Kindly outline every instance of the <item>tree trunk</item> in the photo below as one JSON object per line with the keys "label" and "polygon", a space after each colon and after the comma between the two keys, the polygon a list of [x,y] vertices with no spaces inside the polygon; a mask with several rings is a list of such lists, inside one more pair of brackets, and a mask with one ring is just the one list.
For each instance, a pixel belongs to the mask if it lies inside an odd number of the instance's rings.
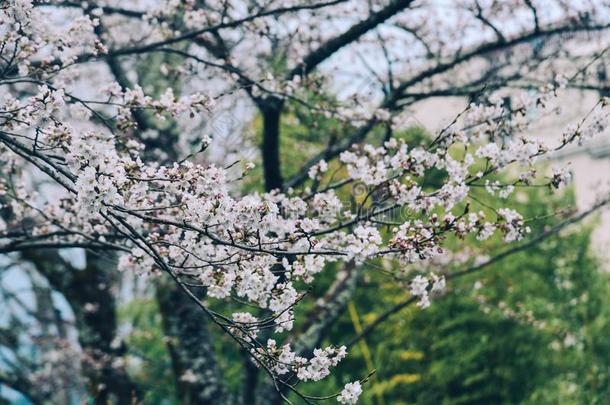
{"label": "tree trunk", "polygon": [[157,284],[157,297],[163,321],[163,326],[167,341],[167,345],[172,361],[178,394],[182,404],[216,404],[221,405],[230,403],[216,359],[213,342],[213,337],[208,328],[208,317],[174,282],[165,280]]}
{"label": "tree trunk", "polygon": [[263,117],[263,132],[262,153],[265,184],[265,190],[270,191],[276,189],[282,190],[283,185],[283,181],[281,173],[280,152],[280,123],[281,113],[283,106],[283,101],[276,98],[268,98],[258,104]]}

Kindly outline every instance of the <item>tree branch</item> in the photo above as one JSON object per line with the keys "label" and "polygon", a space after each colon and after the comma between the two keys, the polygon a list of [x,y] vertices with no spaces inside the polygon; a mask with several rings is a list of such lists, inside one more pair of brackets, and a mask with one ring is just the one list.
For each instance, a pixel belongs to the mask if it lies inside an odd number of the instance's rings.
{"label": "tree branch", "polygon": [[[604,199],[592,207],[573,217],[558,224],[546,231],[523,243],[505,250],[484,262],[480,264],[458,271],[446,275],[446,279],[450,280],[456,278],[479,271],[486,268],[515,254],[519,253],[528,249],[559,233],[563,229],[570,225],[581,221],[599,209],[609,204],[610,199]],[[382,314],[371,323],[365,327],[361,333],[351,338],[346,344],[347,347],[351,347],[357,342],[368,335],[375,329],[393,315],[399,312],[417,301],[417,297],[412,296],[389,309]]]}
{"label": "tree branch", "polygon": [[318,48],[306,56],[303,61],[293,68],[288,76],[289,79],[297,75],[301,75],[305,76],[309,73],[330,56],[343,47],[352,42],[358,40],[361,36],[393,16],[402,10],[410,6],[413,0],[394,0],[384,8],[377,12],[373,13],[366,19],[354,25],[342,34],[327,41]]}

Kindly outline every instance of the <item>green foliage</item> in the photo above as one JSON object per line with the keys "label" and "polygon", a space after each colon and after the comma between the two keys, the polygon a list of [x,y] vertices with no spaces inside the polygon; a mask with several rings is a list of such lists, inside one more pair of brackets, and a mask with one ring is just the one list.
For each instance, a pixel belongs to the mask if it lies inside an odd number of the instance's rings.
{"label": "green foliage", "polygon": [[[606,404],[610,396],[609,373],[610,369],[608,292],[610,285],[607,274],[601,273],[597,262],[590,252],[591,228],[582,226],[573,228],[534,247],[506,259],[478,273],[450,281],[448,295],[436,299],[428,310],[410,307],[397,314],[365,339],[378,374],[369,384],[362,398],[362,404],[490,404],[503,403],[544,404]],[[354,298],[365,324],[374,320],[383,310],[408,297],[406,288],[390,281],[386,272],[370,268],[361,292]],[[534,235],[561,219],[547,214],[574,201],[569,193],[550,199],[544,190],[520,191],[506,206],[517,205],[527,217],[538,218],[532,225]],[[337,385],[326,388],[337,391],[344,382],[364,377],[368,371],[362,345],[354,347],[336,377]],[[354,327],[347,314],[337,325],[328,342],[346,341],[345,336],[354,336]],[[487,248],[497,252],[507,247],[500,241],[492,240]],[[481,242],[465,241],[473,248]],[[464,241],[447,241],[456,246]]]}

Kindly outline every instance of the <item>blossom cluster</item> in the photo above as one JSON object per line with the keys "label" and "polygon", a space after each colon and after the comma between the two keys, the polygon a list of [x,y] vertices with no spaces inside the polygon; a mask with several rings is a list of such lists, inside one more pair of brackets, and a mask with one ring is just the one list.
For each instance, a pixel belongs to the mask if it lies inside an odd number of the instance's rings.
{"label": "blossom cluster", "polygon": [[[262,326],[272,322],[277,333],[292,330],[294,323],[294,307],[303,296],[302,286],[312,283],[328,262],[339,261],[361,263],[380,257],[408,264],[433,258],[443,251],[442,242],[450,233],[462,239],[471,234],[482,241],[499,231],[507,242],[520,239],[530,231],[520,213],[508,208],[500,208],[493,212],[469,212],[464,204],[475,182],[509,164],[531,167],[536,158],[547,149],[536,143],[520,140],[500,147],[494,143],[476,147],[474,156],[468,152],[461,158],[452,157],[446,139],[443,148],[410,148],[402,139],[391,139],[379,147],[368,145],[343,153],[339,162],[347,167],[347,182],[362,182],[369,190],[356,207],[343,203],[333,187],[320,190],[311,197],[272,192],[235,197],[231,192],[229,171],[219,167],[186,161],[168,166],[139,158],[142,146],[133,140],[121,145],[116,137],[104,131],[78,131],[66,124],[41,125],[66,105],[67,95],[61,90],[42,86],[37,94],[24,101],[8,98],[2,106],[16,115],[5,124],[26,134],[35,126],[39,134],[32,147],[63,154],[64,164],[56,169],[52,159],[41,159],[66,186],[62,197],[37,209],[15,195],[10,204],[15,211],[36,219],[37,224],[32,233],[41,236],[63,234],[66,241],[114,246],[118,243],[130,251],[120,257],[119,270],[152,274],[169,273],[178,279],[191,280],[206,288],[208,297],[218,299],[238,297],[268,312],[271,318],[262,320],[247,311],[232,314],[229,330],[245,344],[253,346],[259,362],[263,358],[277,374],[292,371],[303,381],[324,378],[345,354],[344,350],[318,349],[310,360],[295,355],[288,345],[278,349],[272,340],[265,346],[255,346]],[[411,282],[410,291],[423,309],[430,305],[430,294],[441,291],[446,283],[441,275],[417,275]],[[398,210],[408,215],[384,237],[380,229],[384,213]],[[445,176],[441,188],[427,192],[420,181],[432,169],[441,170]],[[124,103],[148,103],[139,91],[122,95]],[[481,175],[474,172],[477,158],[496,168]],[[311,173],[319,182],[327,170],[325,164],[319,164]],[[176,106],[170,101],[159,103],[156,108],[171,113]],[[467,136],[459,138],[461,143],[469,141]],[[21,149],[10,150],[18,155]]]}
{"label": "blossom cluster", "polygon": [[254,355],[261,360],[262,364],[268,363],[277,375],[283,375],[289,372],[293,372],[300,381],[318,381],[328,376],[332,367],[336,367],[339,363],[347,354],[346,346],[342,346],[338,348],[330,347],[323,349],[315,349],[312,358],[308,359],[298,355],[291,350],[290,345],[285,345],[280,348],[277,347],[277,342],[273,339],[268,339],[266,350],[254,351]]}
{"label": "blossom cluster", "polygon": [[[512,163],[528,169],[547,148],[536,142],[521,140],[498,146],[495,142],[476,147],[474,155],[467,153],[461,158],[452,157],[446,138],[442,148],[410,147],[401,139],[391,139],[382,146],[367,145],[343,153],[339,162],[346,167],[348,183],[362,182],[369,190],[356,207],[343,203],[333,187],[320,190],[311,197],[273,192],[236,197],[231,193],[229,171],[211,164],[199,164],[188,161],[167,165],[140,159],[141,144],[133,140],[123,144],[113,135],[103,131],[78,131],[67,123],[42,125],[65,107],[68,98],[63,90],[42,86],[35,95],[23,101],[8,97],[1,108],[14,114],[5,124],[7,128],[27,134],[31,128],[37,128],[38,136],[28,147],[41,148],[40,165],[47,165],[64,187],[62,197],[39,208],[24,203],[25,199],[15,195],[10,203],[13,210],[36,220],[37,224],[31,233],[42,236],[63,234],[65,241],[114,246],[118,243],[130,251],[120,256],[120,270],[152,274],[169,273],[179,279],[189,279],[205,287],[209,298],[228,299],[234,296],[269,312],[270,320],[260,320],[248,311],[234,313],[229,328],[244,344],[255,345],[261,326],[272,321],[276,332],[290,331],[294,324],[294,307],[303,296],[302,285],[311,284],[329,262],[338,261],[362,263],[382,256],[406,264],[427,260],[443,252],[442,242],[450,233],[461,238],[471,234],[482,241],[499,231],[507,242],[520,239],[530,231],[520,213],[508,208],[499,208],[494,212],[468,212],[465,204],[474,183]],[[344,350],[318,349],[310,361],[297,356],[285,345],[279,350],[271,340],[265,349],[262,345],[254,349],[258,357],[263,350],[277,373],[292,371],[302,380],[320,380],[345,355]],[[430,293],[443,290],[444,277],[431,274],[416,276],[411,283],[410,292],[423,308],[430,306]],[[160,111],[171,113],[178,108],[171,97],[155,104],[139,90],[120,94],[127,108],[135,103],[155,105]],[[444,172],[443,185],[427,192],[420,181],[432,168]],[[382,233],[383,214],[397,210],[408,215],[384,237]],[[309,173],[319,182],[327,170],[326,163],[321,163]],[[475,172],[476,159],[485,160],[490,168],[483,175]],[[55,166],[45,151],[63,154],[63,165]],[[454,132],[451,138],[457,143],[470,142],[468,135],[456,137]],[[19,157],[23,149],[8,148]],[[558,171],[552,179],[557,183],[562,173]]]}

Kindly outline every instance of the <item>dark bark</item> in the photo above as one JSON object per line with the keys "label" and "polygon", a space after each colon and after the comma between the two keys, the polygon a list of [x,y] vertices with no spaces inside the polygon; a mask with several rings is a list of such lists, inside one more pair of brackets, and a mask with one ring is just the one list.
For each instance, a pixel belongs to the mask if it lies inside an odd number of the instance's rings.
{"label": "dark bark", "polygon": [[[205,313],[179,288],[172,282],[158,282],[157,287],[157,298],[162,316],[164,333],[167,338],[167,346],[171,356],[179,399],[182,404],[211,404],[218,405],[230,403],[216,359],[213,342],[213,338],[208,328],[208,319]],[[192,380],[184,377],[186,373],[192,376]]]}
{"label": "dark bark", "polygon": [[[136,403],[140,397],[140,390],[131,380],[122,366],[116,366],[115,361],[126,352],[124,347],[113,347],[112,343],[116,335],[116,305],[111,289],[115,282],[110,276],[113,267],[105,261],[91,254],[87,258],[87,267],[82,270],[76,269],[67,262],[54,250],[27,251],[23,257],[32,262],[39,273],[45,277],[53,289],[61,293],[68,301],[75,314],[79,342],[86,356],[83,361],[83,369],[88,380],[90,394],[95,403],[105,404],[109,401],[119,404],[129,404]],[[45,314],[45,317],[53,317],[52,305]]]}
{"label": "dark bark", "polygon": [[112,276],[115,269],[111,262],[93,253],[88,253],[85,269],[81,270],[74,268],[61,257],[56,250],[27,251],[24,257],[35,265],[37,270],[48,280],[52,287],[64,295],[74,311],[78,333],[79,342],[84,351],[91,358],[83,363],[83,368],[89,380],[89,390],[96,404],[104,404],[112,400],[118,404],[130,404],[138,402],[141,392],[128,375],[123,367],[113,366],[114,361],[125,352],[125,347],[113,347],[112,343],[116,335],[117,320],[116,315],[116,302],[111,289],[117,280]]}
{"label": "dark bark", "polygon": [[243,386],[241,398],[243,405],[248,405],[256,403],[256,393],[257,387],[259,383],[259,369],[254,363],[251,358],[249,354],[244,351],[243,356],[243,363],[244,367],[243,376]]}
{"label": "dark bark", "polygon": [[276,189],[281,190],[283,186],[283,181],[281,172],[280,153],[280,123],[281,113],[283,106],[283,101],[277,98],[268,98],[258,103],[263,119],[263,131],[262,152],[265,186],[266,191],[270,191]]}
{"label": "dark bark", "polygon": [[[100,384],[94,388],[96,403],[107,403],[108,399],[114,396],[115,401],[119,404],[130,404],[136,402],[141,394],[139,388],[131,381],[124,368],[113,366],[113,359],[124,354],[126,350],[124,346],[114,348],[112,343],[116,336],[117,321],[116,314],[116,301],[111,290],[116,283],[116,269],[110,260],[88,252],[87,257],[87,266],[85,270],[76,272],[67,295],[70,301],[80,303],[75,311],[79,333],[79,340],[84,349],[91,353],[94,359],[104,365],[97,376],[93,370],[94,382]],[[94,310],[87,311],[86,303],[92,303]]]}

